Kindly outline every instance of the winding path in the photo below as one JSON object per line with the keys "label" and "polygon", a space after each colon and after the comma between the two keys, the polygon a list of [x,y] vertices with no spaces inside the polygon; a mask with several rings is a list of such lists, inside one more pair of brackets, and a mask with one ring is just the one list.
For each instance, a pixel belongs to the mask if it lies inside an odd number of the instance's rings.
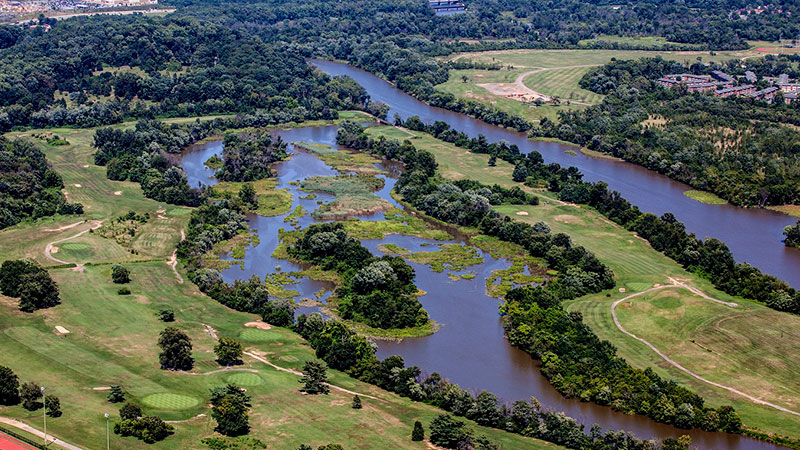
{"label": "winding path", "polygon": [[[0,423],[14,427],[44,439],[45,437],[45,433],[27,424],[14,419],[4,417],[0,417]],[[53,436],[52,434],[48,433],[47,436],[48,444],[55,444],[68,450],[83,450],[82,448],[65,442]]]}
{"label": "winding path", "polygon": [[[77,238],[87,233],[91,230],[97,229],[101,226],[103,221],[94,221],[91,227],[72,236],[54,241],[47,244],[44,252],[45,257],[51,260],[60,264],[70,264],[70,263],[59,259],[53,256],[52,253],[53,247],[57,244],[73,239]],[[66,227],[69,228],[77,224]],[[80,264],[77,266],[81,266]]]}
{"label": "winding path", "polygon": [[[262,357],[259,356],[249,351],[245,351],[244,354],[261,362],[277,370],[288,373],[298,376],[303,376],[303,374],[299,371],[278,366]],[[381,399],[370,395],[357,392],[353,391],[328,383],[326,383],[330,388],[346,393],[354,395],[358,395],[360,397],[369,398],[374,400],[385,401]]]}
{"label": "winding path", "polygon": [[701,297],[731,307],[738,307],[738,304],[715,299],[705,294],[698,289],[679,282],[677,280],[670,278],[671,284],[653,287],[640,292],[634,293],[614,302],[611,307],[611,311],[613,319],[617,328],[627,335],[643,343],[657,354],[668,363],[687,374],[703,382],[728,391],[744,397],[755,403],[771,407],[781,411],[800,416],[800,412],[794,411],[781,406],[764,401],[731,387],[720,384],[707,379],[687,369],[676,362],[660,351],[653,345],[645,339],[639,337],[623,328],[616,314],[616,306],[621,303],[642,295],[658,290],[670,288],[684,288]]}

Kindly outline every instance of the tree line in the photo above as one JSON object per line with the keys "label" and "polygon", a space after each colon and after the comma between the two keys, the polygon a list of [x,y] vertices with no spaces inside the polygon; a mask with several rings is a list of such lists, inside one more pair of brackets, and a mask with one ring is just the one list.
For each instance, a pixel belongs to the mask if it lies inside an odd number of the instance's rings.
{"label": "tree line", "polygon": [[[688,68],[656,58],[644,58],[637,61],[616,61],[585,75],[581,82],[582,87],[607,95],[601,104],[579,111],[560,112],[560,122],[545,120],[531,130],[531,136],[553,137],[621,158],[686,183],[698,189],[712,192],[738,206],[759,206],[800,203],[800,133],[796,128],[800,123],[800,110],[797,103],[789,105],[776,101],[771,105],[750,98],[740,97],[724,98],[659,86],[654,80],[667,73],[686,70],[704,74],[714,68],[696,64]],[[650,119],[658,120],[661,124],[647,124]]]}
{"label": "tree line", "polygon": [[83,214],[83,206],[79,203],[69,203],[61,190],[64,186],[61,176],[50,168],[44,153],[32,143],[21,139],[10,140],[0,136],[0,229],[6,228],[27,219],[36,219],[57,214]]}

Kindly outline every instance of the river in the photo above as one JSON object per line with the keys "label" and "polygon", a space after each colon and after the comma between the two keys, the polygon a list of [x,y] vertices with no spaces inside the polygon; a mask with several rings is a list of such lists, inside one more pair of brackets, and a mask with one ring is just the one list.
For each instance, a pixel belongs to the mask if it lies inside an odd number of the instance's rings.
{"label": "river", "polygon": [[[481,251],[484,264],[466,268],[476,277],[454,281],[448,278],[447,271],[438,274],[425,265],[409,262],[416,271],[415,284],[428,293],[419,299],[430,315],[442,328],[434,335],[395,342],[378,340],[378,356],[402,355],[408,365],[418,365],[426,375],[435,371],[465,388],[477,391],[484,389],[494,393],[503,401],[509,403],[534,396],[547,408],[565,412],[589,427],[596,423],[606,429],[629,430],[641,438],[660,438],[690,434],[696,447],[703,449],[774,450],[782,448],[744,437],[720,433],[708,433],[697,430],[687,431],[656,423],[644,417],[624,415],[608,408],[562,397],[540,373],[537,363],[522,351],[510,345],[504,337],[502,321],[498,314],[498,300],[485,294],[485,281],[492,271],[509,267],[510,262],[496,259]],[[241,265],[235,264],[223,272],[223,278],[229,282],[255,275],[263,277],[278,271],[287,272],[303,270],[302,266],[271,256],[278,243],[278,228],[291,229],[290,224],[284,221],[285,215],[270,217],[251,215],[248,219],[250,226],[260,236],[258,245],[248,249]],[[277,166],[278,188],[289,190],[293,195],[292,209],[301,204],[309,213],[319,207],[317,200],[330,201],[332,196],[318,193],[316,199],[302,198],[308,194],[299,190],[296,182],[314,175],[336,175],[335,171],[313,155],[290,146],[288,150],[291,158]],[[214,184],[213,171],[202,165],[209,157],[222,151],[222,140],[193,146],[184,153],[181,162],[191,185]],[[330,145],[335,148],[336,126],[323,126],[275,131],[287,142],[311,142]],[[412,251],[427,251],[440,242],[408,236],[391,235],[381,240],[364,240],[363,244],[378,256],[378,244],[391,243]],[[303,279],[286,288],[297,290],[301,298],[318,296],[323,302],[330,294],[333,286],[327,283]],[[392,176],[384,176],[387,185],[375,194],[396,205],[389,192],[397,180]],[[299,227],[305,227],[315,221],[307,214],[298,220]],[[378,213],[359,220],[383,220],[383,213]],[[300,308],[303,313],[318,311],[318,306]]]}
{"label": "river", "polygon": [[796,224],[797,219],[771,210],[753,208],[745,209],[729,205],[709,205],[692,200],[683,194],[692,187],[637,165],[621,161],[564,153],[572,147],[557,143],[528,140],[526,134],[492,125],[459,113],[431,106],[419,101],[385,81],[367,72],[342,63],[314,60],[313,64],[331,76],[348,75],[366,89],[372,100],[386,103],[392,108],[387,116],[391,119],[396,113],[405,119],[416,114],[427,124],[437,120],[444,121],[455,129],[473,137],[483,133],[491,143],[503,140],[518,145],[523,154],[537,149],[548,163],[555,162],[565,166],[575,166],[582,172],[586,181],[603,181],[643,211],[659,215],[669,212],[686,225],[686,229],[700,238],[713,237],[726,243],[737,261],[750,264],[787,282],[795,288],[800,288],[800,249],[787,247],[782,243],[784,226]]}

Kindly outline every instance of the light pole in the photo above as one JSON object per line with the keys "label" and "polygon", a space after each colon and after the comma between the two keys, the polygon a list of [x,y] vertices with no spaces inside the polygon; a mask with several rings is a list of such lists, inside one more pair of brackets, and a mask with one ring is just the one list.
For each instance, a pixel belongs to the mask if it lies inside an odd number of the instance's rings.
{"label": "light pole", "polygon": [[40,388],[41,390],[43,401],[43,410],[44,432],[44,446],[47,447],[47,441],[46,420],[46,404],[45,387],[43,386]]}
{"label": "light pole", "polygon": [[110,444],[109,425],[109,415],[110,414],[106,413],[104,415],[106,419],[107,425],[107,446],[107,450],[110,450]]}

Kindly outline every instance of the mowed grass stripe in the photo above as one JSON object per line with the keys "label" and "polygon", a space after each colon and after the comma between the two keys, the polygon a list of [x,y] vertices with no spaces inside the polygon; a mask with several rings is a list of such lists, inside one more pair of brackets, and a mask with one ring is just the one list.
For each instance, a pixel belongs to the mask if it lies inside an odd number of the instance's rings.
{"label": "mowed grass stripe", "polygon": [[585,102],[594,104],[602,102],[603,96],[579,87],[579,82],[586,72],[594,69],[591,67],[583,67],[581,68],[573,68],[550,70],[534,73],[526,77],[523,81],[526,86],[538,92],[551,96],[559,97],[564,100],[571,100]]}

